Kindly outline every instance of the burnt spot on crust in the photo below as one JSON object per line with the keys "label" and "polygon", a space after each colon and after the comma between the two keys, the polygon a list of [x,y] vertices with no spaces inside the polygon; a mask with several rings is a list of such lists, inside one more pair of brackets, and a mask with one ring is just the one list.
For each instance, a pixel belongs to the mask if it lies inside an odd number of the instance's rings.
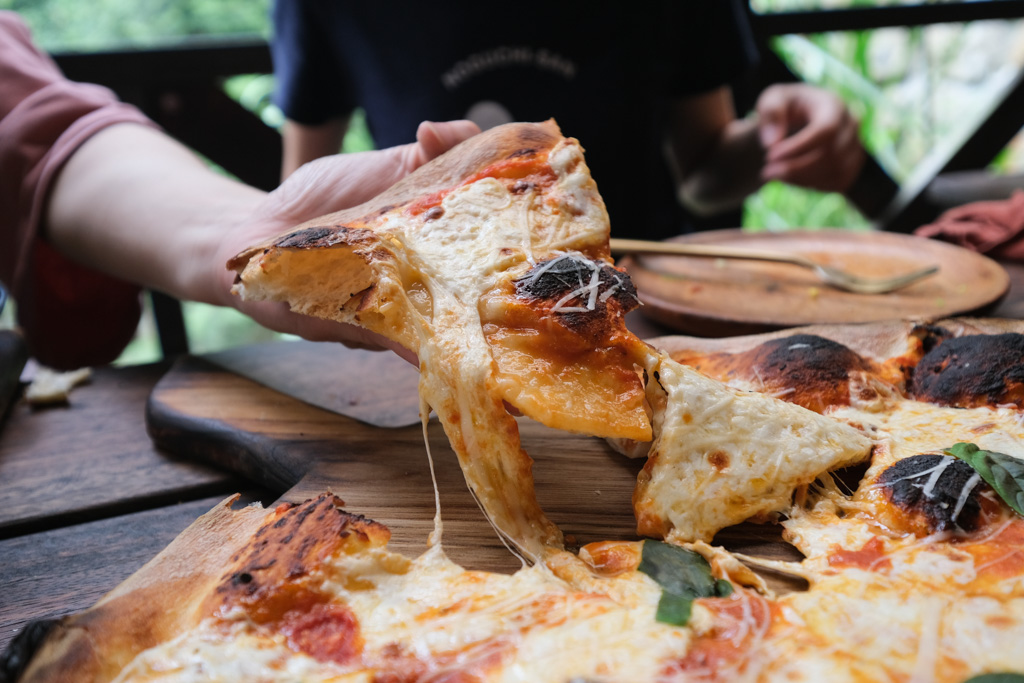
{"label": "burnt spot on crust", "polygon": [[852,372],[873,370],[871,363],[843,344],[816,335],[799,334],[769,341],[751,350],[742,365],[750,368],[751,380],[762,385],[756,389],[819,412],[832,405],[850,405],[850,376]]}
{"label": "burnt spot on crust", "polygon": [[277,241],[274,245],[280,248],[299,248],[306,249],[330,247],[340,244],[347,244],[354,245],[371,241],[375,239],[375,235],[372,231],[362,228],[355,228],[342,225],[337,226],[308,228],[292,232]]}
{"label": "burnt spot on crust", "polygon": [[436,206],[431,208],[424,213],[424,220],[430,221],[431,220],[435,220],[443,216],[445,211],[443,207],[439,206]]}
{"label": "burnt spot on crust", "polygon": [[578,253],[567,253],[536,264],[514,282],[516,297],[528,302],[533,309],[544,312],[557,324],[587,339],[595,341],[604,337],[617,325],[621,325],[621,316],[639,306],[635,287],[627,274],[604,262],[592,260]]}
{"label": "burnt spot on crust", "polygon": [[915,399],[947,406],[964,408],[1010,404],[1024,408],[1024,335],[1016,332],[992,335],[969,335],[946,340],[927,353],[914,369],[910,389],[911,396]]}
{"label": "burnt spot on crust", "polygon": [[340,552],[355,552],[364,547],[385,545],[391,533],[383,525],[358,515],[350,514],[338,508],[343,502],[333,495],[326,494],[298,505],[287,504],[279,506],[272,517],[254,535],[253,540],[235,556],[232,568],[223,575],[207,607],[207,614],[220,614],[234,607],[242,607],[256,621],[262,623],[279,619],[285,612],[297,605],[310,605],[321,601],[310,579],[328,558]]}
{"label": "burnt spot on crust", "polygon": [[639,305],[635,287],[627,274],[606,263],[591,260],[579,254],[565,254],[537,263],[515,282],[516,294],[521,297],[549,301],[552,306],[552,312],[571,313],[585,313],[595,311],[610,300],[617,301],[626,313]]}
{"label": "burnt spot on crust", "polygon": [[987,486],[971,466],[955,457],[936,454],[920,454],[900,460],[882,472],[877,481],[885,496],[906,519],[904,524],[919,535],[958,529],[969,531],[978,528],[981,512],[979,495]]}
{"label": "burnt spot on crust", "polygon": [[708,462],[718,471],[722,471],[728,468],[730,463],[729,455],[725,452],[720,450],[716,450],[707,455]]}
{"label": "burnt spot on crust", "polygon": [[940,326],[932,324],[916,324],[910,332],[911,337],[918,339],[921,345],[922,352],[926,354],[945,340],[951,337],[950,331]]}
{"label": "burnt spot on crust", "polygon": [[34,656],[42,647],[48,635],[60,628],[60,621],[56,619],[40,619],[27,622],[14,636],[4,651],[0,655],[0,681],[18,681],[20,677]]}

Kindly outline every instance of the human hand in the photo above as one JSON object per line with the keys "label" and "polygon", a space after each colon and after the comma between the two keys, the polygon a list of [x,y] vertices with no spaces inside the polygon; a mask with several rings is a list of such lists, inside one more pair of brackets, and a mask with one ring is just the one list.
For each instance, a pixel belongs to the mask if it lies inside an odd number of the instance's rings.
{"label": "human hand", "polygon": [[[479,132],[477,125],[467,120],[442,123],[422,122],[417,132],[417,142],[384,150],[326,157],[304,165],[264,199],[252,214],[236,224],[224,234],[215,259],[223,270],[219,279],[222,293],[230,290],[234,273],[222,268],[228,259],[251,245],[280,234],[307,220],[357,205],[374,197],[423,164]],[[389,348],[408,360],[415,362],[414,354],[381,336],[356,326],[293,313],[282,302],[244,301],[236,296],[227,296],[222,300],[268,328],[297,335],[313,341],[338,341],[352,347],[378,349]]]}
{"label": "human hand", "polygon": [[763,181],[777,180],[817,190],[843,192],[851,186],[864,164],[866,155],[858,136],[858,124],[840,98],[828,91],[802,83],[773,85],[766,89],[759,98],[756,107],[760,140],[765,151],[765,161],[761,176]]}

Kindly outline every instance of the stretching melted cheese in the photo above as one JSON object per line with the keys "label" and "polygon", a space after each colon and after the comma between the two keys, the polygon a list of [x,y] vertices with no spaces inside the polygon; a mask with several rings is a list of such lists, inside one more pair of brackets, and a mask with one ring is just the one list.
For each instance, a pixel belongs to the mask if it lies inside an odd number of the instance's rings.
{"label": "stretching melted cheese", "polygon": [[[530,458],[520,447],[517,424],[505,407],[505,401],[546,425],[584,433],[643,440],[652,438],[644,407],[642,382],[633,360],[643,345],[623,328],[621,299],[598,281],[587,283],[553,306],[514,294],[515,283],[548,261],[568,257],[594,265],[594,272],[610,267],[607,248],[608,218],[577,142],[559,136],[554,125],[523,125],[474,137],[460,156],[433,162],[440,179],[425,192],[420,176],[432,177],[429,164],[377,201],[385,206],[368,214],[366,206],[307,225],[265,247],[250,249],[231,263],[241,270],[236,291],[246,299],[286,300],[299,312],[362,325],[411,349],[420,357],[420,396],[437,412],[473,492],[498,532],[534,562],[561,548],[561,533],[543,514],[534,495]],[[463,180],[446,169],[464,158],[479,166],[480,153],[491,154],[494,162]],[[517,137],[501,155],[488,147],[504,141],[511,129]]]}

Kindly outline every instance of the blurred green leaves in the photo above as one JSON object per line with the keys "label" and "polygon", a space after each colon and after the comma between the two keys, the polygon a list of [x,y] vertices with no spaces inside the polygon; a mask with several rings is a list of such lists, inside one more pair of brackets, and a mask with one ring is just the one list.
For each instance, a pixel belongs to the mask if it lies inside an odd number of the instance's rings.
{"label": "blurred green leaves", "polygon": [[17,11],[30,27],[37,43],[48,51],[94,51],[106,49],[160,45],[176,42],[185,37],[239,35],[256,35],[265,37],[269,35],[269,0],[0,0],[0,9]]}
{"label": "blurred green leaves", "polygon": [[[892,27],[875,30],[779,36],[772,47],[801,79],[838,93],[861,123],[861,140],[887,173],[900,183],[914,182],[916,173],[928,174],[958,147],[1018,72],[1024,59],[1024,21],[981,21],[962,24],[939,24],[912,28]],[[772,230],[809,225],[855,226],[867,223],[852,207],[837,208],[837,203],[845,204],[843,198],[768,185],[746,203],[744,225]],[[899,0],[751,0],[752,8],[758,13],[908,4]],[[1013,145],[992,164],[999,173],[1020,170],[1022,165]]]}

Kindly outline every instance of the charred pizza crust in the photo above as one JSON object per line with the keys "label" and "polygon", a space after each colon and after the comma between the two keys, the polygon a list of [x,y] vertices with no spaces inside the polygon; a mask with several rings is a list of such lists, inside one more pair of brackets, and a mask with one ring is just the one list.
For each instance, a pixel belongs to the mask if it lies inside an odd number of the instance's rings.
{"label": "charred pizza crust", "polygon": [[23,683],[58,681],[73,683],[111,680],[141,651],[159,644],[196,625],[202,618],[200,607],[208,594],[220,582],[224,569],[263,523],[264,511],[257,508],[231,509],[236,496],[226,500],[196,521],[159,554],[87,611],[63,619],[53,628],[19,680]]}
{"label": "charred pizza crust", "polygon": [[816,325],[756,335],[715,339],[669,336],[649,340],[652,345],[668,353],[673,359],[733,386],[773,395],[820,412],[831,406],[850,405],[851,400],[865,400],[885,387],[907,397],[938,404],[965,407],[1011,403],[1020,406],[1022,380],[1019,369],[1024,356],[1024,323],[1015,320],[971,318],[955,318],[930,321],[893,321],[855,325]]}
{"label": "charred pizza crust", "polygon": [[329,556],[364,552],[386,545],[391,533],[380,523],[341,510],[342,500],[328,493],[301,505],[283,504],[270,511],[256,505],[233,510],[237,495],[227,499],[193,523],[165,549],[87,611],[60,620],[48,634],[18,682],[98,683],[113,680],[139,653],[165,643],[195,628],[204,620],[242,609],[258,624],[278,620],[290,610],[327,600],[317,587],[317,576]]}
{"label": "charred pizza crust", "polygon": [[[900,321],[862,325],[809,327],[763,335],[717,340],[671,337],[653,340],[654,344],[669,351],[671,356],[737,388],[765,392],[802,405],[809,396],[819,401],[813,408],[866,433],[874,443],[871,464],[848,496],[835,489],[828,491],[831,502],[892,532],[922,539],[934,534],[970,532],[977,528],[985,510],[995,508],[992,491],[967,464],[943,452],[958,442],[972,442],[982,448],[1024,459],[1024,422],[1021,418],[1021,369],[1024,365],[1024,322],[1014,320],[959,318],[922,322]],[[803,541],[799,549],[813,555],[812,542]],[[788,523],[791,530],[804,525],[800,521]],[[802,532],[796,535],[805,539],[815,535]]]}

